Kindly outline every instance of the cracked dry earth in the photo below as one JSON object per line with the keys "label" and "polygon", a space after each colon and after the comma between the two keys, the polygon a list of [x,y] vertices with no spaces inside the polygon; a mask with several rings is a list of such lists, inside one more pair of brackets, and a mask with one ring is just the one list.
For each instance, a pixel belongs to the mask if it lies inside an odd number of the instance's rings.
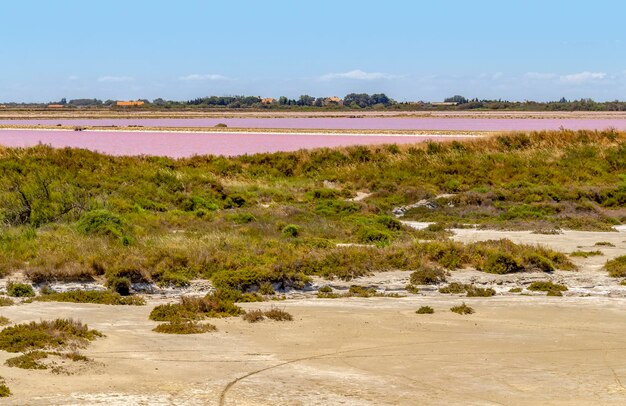
{"label": "cracked dry earth", "polygon": [[[541,243],[569,253],[581,246],[592,247],[597,241],[612,241],[616,247],[600,247],[605,256],[578,260],[581,271],[562,276],[572,283],[579,280],[582,289],[598,288],[589,295],[559,297],[502,295],[484,299],[445,295],[411,295],[401,298],[378,297],[370,298],[315,299],[306,296],[279,302],[242,304],[246,309],[281,307],[294,315],[294,322],[283,323],[266,321],[250,324],[238,318],[211,320],[218,328],[218,332],[180,337],[151,332],[156,323],[147,319],[151,308],[167,299],[148,298],[148,306],[136,307],[36,302],[3,308],[1,313],[15,322],[66,317],[76,318],[103,332],[107,336],[95,341],[82,353],[94,359],[98,367],[67,375],[5,367],[0,372],[15,395],[2,401],[7,405],[288,405],[431,405],[626,404],[626,297],[602,293],[601,286],[610,284],[615,293],[622,289],[600,269],[605,260],[625,253],[625,233],[570,233],[554,236],[507,232],[507,236],[516,242]],[[498,232],[459,229],[455,238],[465,241],[503,237]],[[464,317],[450,312],[450,307],[464,302],[473,307],[477,313]],[[460,280],[478,277],[475,271],[456,271],[452,275]],[[415,310],[425,304],[436,309],[433,315],[416,315]],[[0,364],[13,355],[0,351]]]}

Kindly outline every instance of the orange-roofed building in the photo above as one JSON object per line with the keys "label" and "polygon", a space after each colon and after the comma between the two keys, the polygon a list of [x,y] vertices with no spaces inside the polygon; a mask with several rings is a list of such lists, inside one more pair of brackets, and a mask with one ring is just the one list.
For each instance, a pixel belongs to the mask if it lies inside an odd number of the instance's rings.
{"label": "orange-roofed building", "polygon": [[271,104],[275,102],[275,99],[270,97],[266,98],[263,98],[261,101],[262,104]]}
{"label": "orange-roofed building", "polygon": [[50,108],[64,108],[65,106],[61,104],[51,104],[46,107]]}

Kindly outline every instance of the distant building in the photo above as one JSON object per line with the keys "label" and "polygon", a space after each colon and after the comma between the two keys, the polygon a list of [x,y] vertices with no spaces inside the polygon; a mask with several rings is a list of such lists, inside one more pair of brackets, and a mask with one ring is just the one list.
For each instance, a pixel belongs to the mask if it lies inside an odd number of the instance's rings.
{"label": "distant building", "polygon": [[458,102],[431,102],[431,105],[436,106],[455,106],[459,104]]}
{"label": "distant building", "polygon": [[118,106],[122,106],[126,107],[131,106],[141,106],[145,104],[144,101],[117,101],[116,104]]}
{"label": "distant building", "polygon": [[7,108],[7,106],[5,105],[0,105],[0,108]]}
{"label": "distant building", "polygon": [[65,106],[61,104],[51,104],[46,107],[50,108],[64,108]]}
{"label": "distant building", "polygon": [[332,96],[324,99],[323,105],[343,105],[343,100],[340,98],[336,96]]}
{"label": "distant building", "polygon": [[267,98],[263,98],[261,101],[262,104],[271,104],[275,103],[276,100],[273,98],[269,97]]}

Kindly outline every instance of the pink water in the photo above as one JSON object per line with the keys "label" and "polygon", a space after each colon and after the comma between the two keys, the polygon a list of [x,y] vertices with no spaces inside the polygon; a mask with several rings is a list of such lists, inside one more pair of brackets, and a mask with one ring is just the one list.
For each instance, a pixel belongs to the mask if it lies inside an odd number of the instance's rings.
{"label": "pink water", "polygon": [[[0,129],[0,145],[11,147],[25,147],[43,144],[58,148],[67,147],[82,148],[112,155],[144,155],[167,156],[175,158],[209,154],[230,156],[279,151],[295,151],[301,149],[357,145],[402,144],[416,143],[431,140],[440,140],[445,137],[437,136],[342,136],[328,135],[220,133],[188,133],[97,131],[84,131],[24,130]],[[449,136],[444,139],[454,139]]]}
{"label": "pink water", "polygon": [[130,125],[152,127],[213,127],[219,123],[226,123],[228,127],[241,128],[337,129],[404,130],[493,131],[538,130],[556,130],[562,127],[573,130],[584,129],[605,129],[611,127],[626,130],[626,119],[570,119],[547,118],[543,119],[507,119],[459,118],[351,118],[344,117],[331,118],[205,118],[175,119],[56,119],[34,120],[0,120],[0,124],[47,125],[98,126],[126,126]]}

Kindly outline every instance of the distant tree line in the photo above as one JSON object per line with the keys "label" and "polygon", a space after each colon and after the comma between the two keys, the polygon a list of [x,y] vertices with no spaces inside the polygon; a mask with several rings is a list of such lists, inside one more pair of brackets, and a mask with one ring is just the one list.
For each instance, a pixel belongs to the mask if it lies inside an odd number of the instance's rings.
{"label": "distant tree line", "polygon": [[[397,102],[383,93],[372,94],[362,93],[349,93],[342,99],[335,97],[316,97],[305,94],[296,99],[282,96],[276,99],[242,95],[236,96],[208,96],[185,101],[167,100],[162,98],[158,98],[151,101],[141,98],[145,105],[132,107],[134,109],[194,109],[198,108],[233,109],[310,109],[351,110],[370,109],[416,111],[499,110],[538,111],[626,111],[626,102],[622,101],[597,102],[588,98],[576,100],[569,100],[562,98],[557,101],[544,102],[526,101],[515,101],[473,98],[469,99],[460,95],[455,95],[444,99],[444,103],[434,103],[422,101],[412,102]],[[74,99],[68,100],[64,98],[59,101],[47,103],[0,103],[9,108],[44,108],[50,104],[59,104],[71,108],[129,108],[117,106],[115,100],[83,99]]]}

